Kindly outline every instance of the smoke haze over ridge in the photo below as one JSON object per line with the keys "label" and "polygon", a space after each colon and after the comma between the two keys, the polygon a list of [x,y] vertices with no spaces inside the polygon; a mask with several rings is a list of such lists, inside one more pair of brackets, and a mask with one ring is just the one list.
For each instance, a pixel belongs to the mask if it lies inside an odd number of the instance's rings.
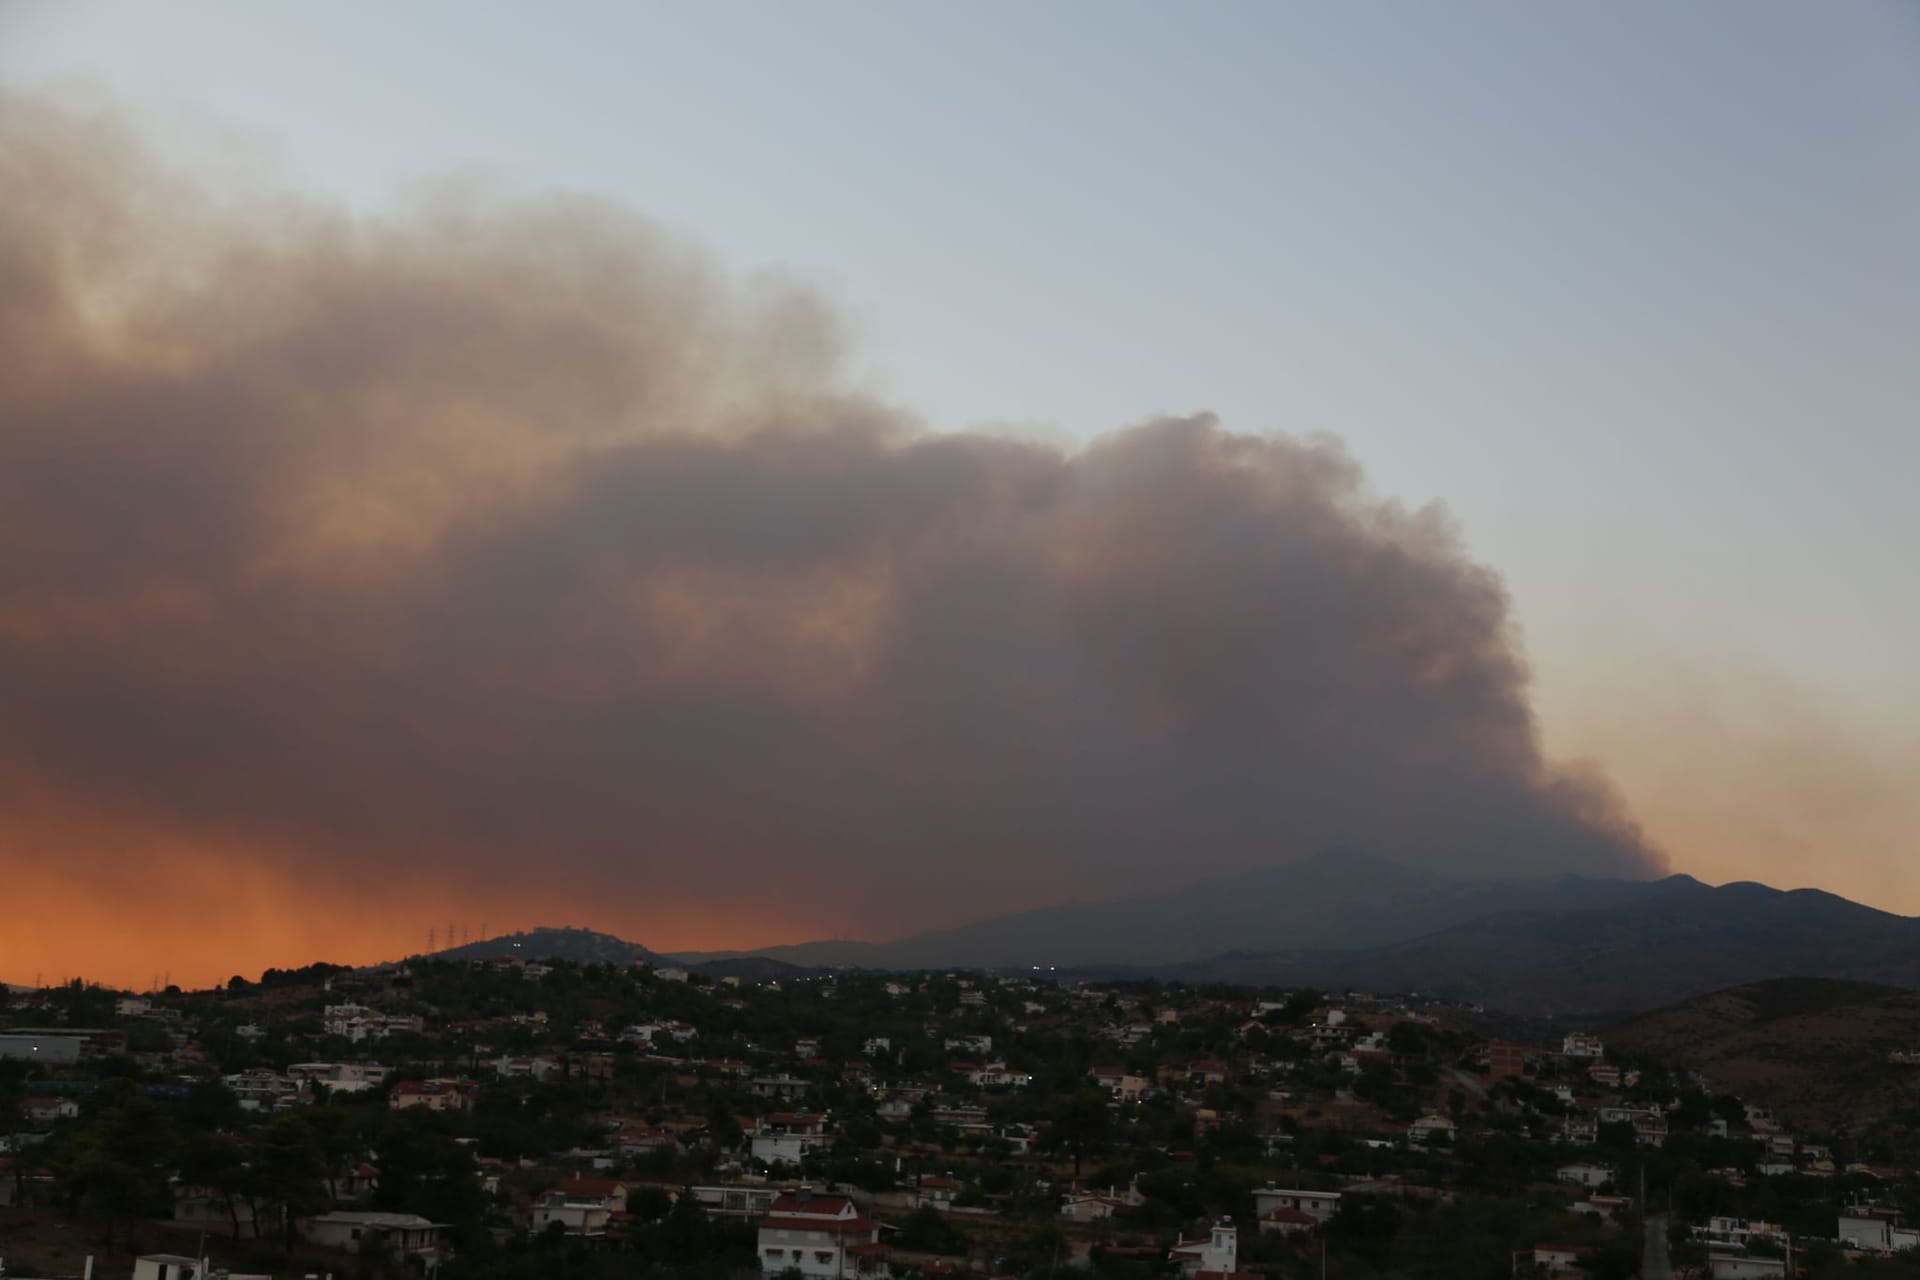
{"label": "smoke haze over ridge", "polygon": [[1061,900],[1106,897],[1272,864],[1340,843],[1454,874],[1646,874],[1663,866],[1603,778],[1544,758],[1502,582],[1466,556],[1446,513],[1378,500],[1336,440],[1236,434],[1205,414],[1143,421],[1073,451],[991,436],[937,434],[847,382],[833,312],[803,287],[733,279],[632,212],[587,197],[498,198],[469,189],[368,218],[281,193],[215,194],[163,165],[112,115],[7,93],[0,116],[0,876],[44,911],[0,944],[0,965],[91,972],[89,954],[140,973],[153,941],[124,933],[155,913],[222,919],[227,939],[173,940],[176,972],[239,948],[280,962],[410,951],[424,923],[572,909],[659,948],[898,934]]}

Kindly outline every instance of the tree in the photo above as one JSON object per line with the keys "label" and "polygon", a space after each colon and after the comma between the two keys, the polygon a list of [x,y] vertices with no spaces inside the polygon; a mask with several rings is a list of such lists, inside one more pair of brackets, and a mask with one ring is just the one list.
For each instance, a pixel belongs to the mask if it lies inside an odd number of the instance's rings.
{"label": "tree", "polygon": [[910,1251],[953,1255],[966,1253],[968,1237],[931,1206],[922,1205],[911,1213],[895,1236],[895,1243],[899,1248]]}
{"label": "tree", "polygon": [[291,1112],[276,1116],[268,1123],[253,1151],[248,1189],[257,1204],[265,1203],[269,1219],[277,1225],[286,1252],[290,1257],[294,1249],[299,1219],[329,1208],[332,1202],[325,1181],[326,1166],[312,1127],[305,1123],[302,1113]]}
{"label": "tree", "polygon": [[124,1223],[126,1247],[134,1248],[134,1228],[138,1218],[166,1213],[170,1208],[167,1180],[180,1142],[170,1118],[127,1079],[104,1079],[89,1100],[78,1123],[59,1136],[47,1158],[71,1206],[77,1211],[83,1206],[100,1217],[104,1242],[112,1248],[115,1227]]}
{"label": "tree", "polygon": [[1063,1099],[1054,1107],[1049,1134],[1054,1145],[1070,1144],[1074,1158],[1074,1178],[1079,1178],[1083,1158],[1087,1151],[1105,1139],[1112,1127],[1108,1096],[1099,1090],[1083,1089]]}
{"label": "tree", "polygon": [[230,1240],[237,1242],[240,1237],[239,1200],[247,1188],[247,1169],[242,1149],[237,1140],[219,1134],[196,1132],[189,1137],[181,1157],[180,1177],[191,1186],[201,1187],[221,1195],[231,1219]]}

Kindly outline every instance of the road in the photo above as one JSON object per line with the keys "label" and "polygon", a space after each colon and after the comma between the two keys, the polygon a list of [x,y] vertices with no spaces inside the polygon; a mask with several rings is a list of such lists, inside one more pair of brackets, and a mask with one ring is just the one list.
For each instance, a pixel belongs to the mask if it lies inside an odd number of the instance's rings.
{"label": "road", "polygon": [[1669,1255],[1667,1232],[1667,1217],[1663,1214],[1649,1216],[1645,1221],[1641,1280],[1674,1280]]}

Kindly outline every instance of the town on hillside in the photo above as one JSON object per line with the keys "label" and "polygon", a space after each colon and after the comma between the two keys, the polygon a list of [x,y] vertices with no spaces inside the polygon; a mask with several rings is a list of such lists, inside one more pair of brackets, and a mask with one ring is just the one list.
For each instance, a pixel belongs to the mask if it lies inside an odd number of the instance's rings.
{"label": "town on hillside", "polygon": [[1104,1280],[1515,1280],[1562,1276],[1609,1280],[1897,1280],[1920,1272],[1920,1069],[1911,1045],[1887,1046],[1880,1069],[1908,1078],[1913,1106],[1841,1132],[1811,1129],[1786,1098],[1740,1097],[1688,1064],[1621,1048],[1604,1026],[1520,1021],[1440,1000],[1380,994],[1073,980],[1037,973],[801,971],[755,979],[645,963],[542,961],[511,951],[363,969],[318,965],[200,991],[119,992],[84,983],[6,993],[0,1012],[0,1276],[200,1280],[242,1276],[499,1280],[652,1275],[812,1280],[1089,1275]]}

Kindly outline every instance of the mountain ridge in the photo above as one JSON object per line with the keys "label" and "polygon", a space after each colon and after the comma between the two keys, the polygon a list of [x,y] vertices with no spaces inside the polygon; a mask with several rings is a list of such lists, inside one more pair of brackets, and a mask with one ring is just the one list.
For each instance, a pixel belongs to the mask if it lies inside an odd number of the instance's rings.
{"label": "mountain ridge", "polygon": [[1041,907],[885,942],[820,941],[736,951],[674,953],[676,961],[692,963],[757,956],[806,965],[882,968],[968,967],[999,968],[1195,963],[1231,950],[1330,950],[1385,945],[1500,911],[1529,906],[1563,909],[1638,896],[1658,882],[1559,875],[1529,879],[1452,879],[1355,849],[1335,848],[1285,864],[1151,894],[1100,902]]}
{"label": "mountain ridge", "polygon": [[1508,881],[1457,881],[1353,851],[1330,851],[1302,862],[1120,902],[1042,908],[890,942],[818,942],[745,951],[662,953],[591,930],[545,929],[477,942],[441,955],[478,959],[510,950],[533,957],[678,965],[696,972],[754,980],[833,968],[1047,970],[1096,978],[1124,978],[1427,993],[1527,1016],[1615,1016],[1655,1009],[1716,989],[1774,979],[1831,978],[1920,988],[1920,922],[1818,889],[1779,889],[1749,880],[1714,886],[1682,873],[1639,882],[1564,876]]}

